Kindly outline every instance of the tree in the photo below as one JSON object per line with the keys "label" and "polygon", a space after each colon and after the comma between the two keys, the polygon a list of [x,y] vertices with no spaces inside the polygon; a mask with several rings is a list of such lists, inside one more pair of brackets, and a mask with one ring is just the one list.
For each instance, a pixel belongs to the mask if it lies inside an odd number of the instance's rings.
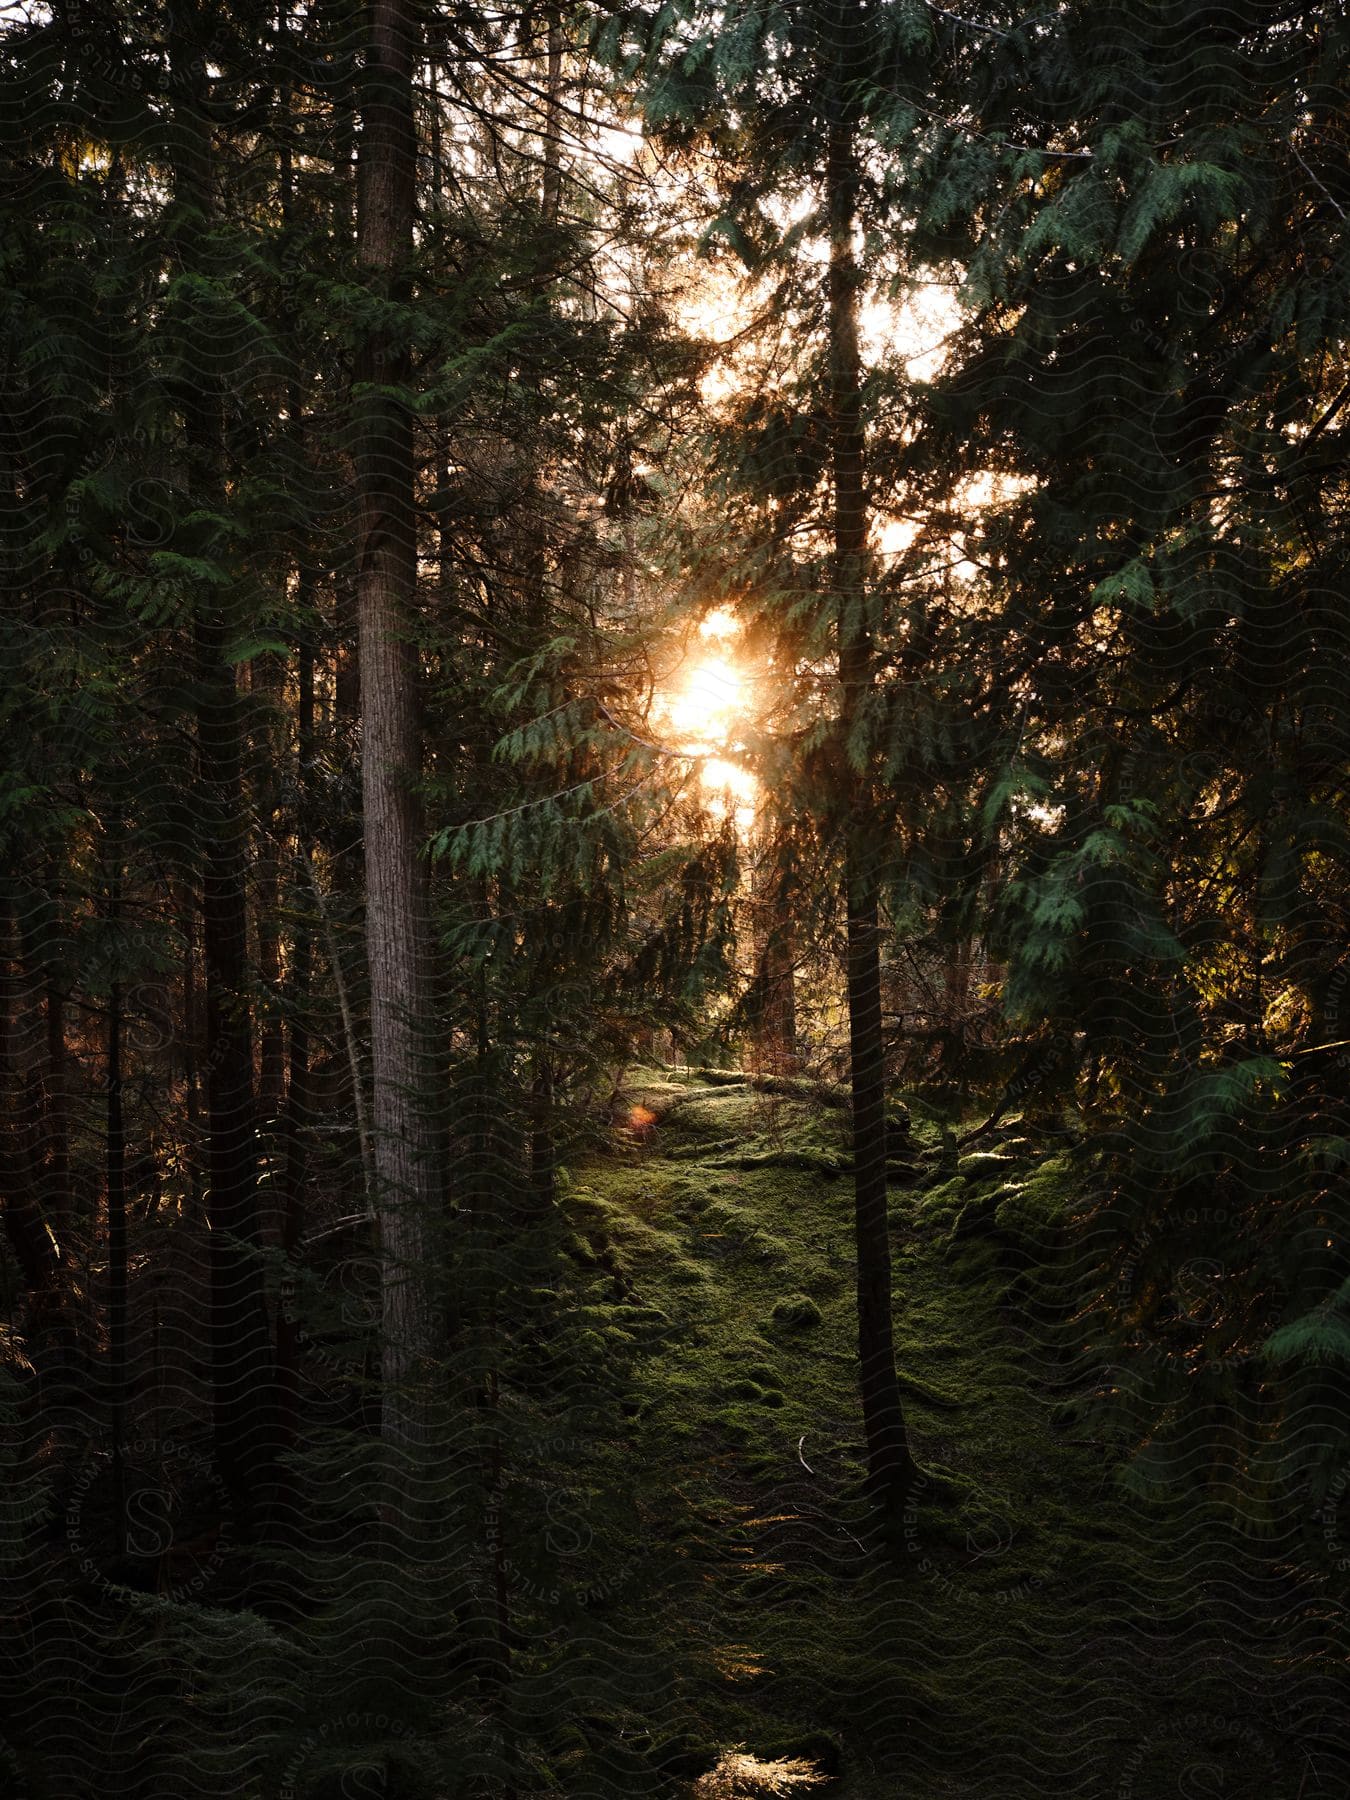
{"label": "tree", "polygon": [[1086,1140],[1081,1160],[1098,1196],[1079,1244],[1093,1284],[1072,1303],[1093,1312],[1118,1364],[1107,1410],[1144,1455],[1141,1482],[1213,1471],[1258,1513],[1297,1477],[1319,1490],[1345,1439],[1329,1422],[1343,1333],[1344,1218],[1332,1188],[1344,1113],[1334,1074],[1346,848],[1339,782],[1346,635],[1331,596],[1344,574],[1344,333],[1347,184],[1333,101],[1348,51],[1344,22],[1315,5],[1278,9],[1176,5],[1150,12],[1070,6],[1051,23],[1010,10],[985,34],[954,18],[941,28],[968,73],[965,106],[936,132],[916,188],[931,195],[915,250],[964,268],[967,309],[947,366],[928,393],[914,476],[951,485],[954,470],[997,472],[1003,493],[966,524],[965,545],[977,568],[966,655],[1008,699],[989,708],[990,748],[969,840],[973,866],[993,854],[1004,873],[983,921],[1007,967],[1004,1010],[1013,1027],[1064,1046]]}
{"label": "tree", "polygon": [[[892,623],[872,558],[872,510],[858,316],[864,284],[857,261],[857,236],[893,224],[912,56],[927,40],[904,8],[811,6],[782,16],[734,5],[670,9],[633,25],[641,39],[641,91],[650,126],[692,156],[716,155],[705,238],[726,240],[761,281],[760,303],[780,360],[759,389],[751,376],[725,411],[721,461],[730,488],[752,516],[735,585],[759,593],[758,610],[772,610],[771,582],[779,582],[779,666],[807,676],[829,656],[836,685],[820,752],[803,760],[813,773],[793,793],[829,837],[839,859],[847,937],[846,977],[853,1117],[859,1364],[869,1483],[883,1517],[900,1518],[915,1478],[895,1363],[886,1184],[886,1077],[882,1006],[882,903],[889,859],[889,816],[881,800],[875,685],[881,650]],[[886,174],[867,183],[872,209],[863,216],[863,157],[878,158]],[[778,333],[789,311],[805,334],[795,354]]]}
{"label": "tree", "polygon": [[434,1126],[428,1096],[430,1036],[434,1014],[433,970],[418,794],[422,755],[416,637],[417,546],[406,324],[401,313],[410,296],[417,149],[413,109],[413,77],[421,44],[419,15],[405,0],[378,0],[371,10],[362,95],[359,153],[358,257],[373,299],[372,324],[354,365],[352,450],[359,491],[357,590],[360,623],[362,794],[374,1106],[374,1168],[382,1252],[384,1433],[393,1449],[411,1451],[424,1435],[414,1385],[423,1380],[437,1340],[429,1275],[436,1263],[434,1219],[440,1190]]}
{"label": "tree", "polygon": [[887,1196],[886,1089],[881,976],[881,845],[874,795],[874,757],[866,745],[867,711],[875,678],[873,606],[869,596],[867,469],[862,410],[856,255],[858,168],[851,85],[863,78],[851,33],[842,37],[825,153],[824,208],[829,237],[827,318],[829,383],[827,408],[833,490],[833,540],[837,660],[840,688],[838,730],[850,770],[844,775],[844,877],[857,1258],[859,1375],[871,1481],[887,1511],[899,1517],[917,1472],[909,1447],[895,1363],[892,1315],[893,1301]]}
{"label": "tree", "polygon": [[218,1457],[242,1530],[253,1530],[276,1448],[271,1333],[263,1289],[253,1058],[252,982],[248,956],[247,829],[243,787],[244,720],[236,670],[246,623],[243,582],[224,521],[224,376],[215,342],[233,300],[218,261],[231,234],[213,237],[216,182],[206,63],[215,24],[208,10],[176,13],[167,40],[168,156],[173,184],[171,231],[179,262],[176,296],[168,314],[169,355],[176,360],[175,399],[181,412],[183,459],[195,512],[174,547],[193,599],[198,764],[201,808],[201,892],[207,1092],[212,1364]]}

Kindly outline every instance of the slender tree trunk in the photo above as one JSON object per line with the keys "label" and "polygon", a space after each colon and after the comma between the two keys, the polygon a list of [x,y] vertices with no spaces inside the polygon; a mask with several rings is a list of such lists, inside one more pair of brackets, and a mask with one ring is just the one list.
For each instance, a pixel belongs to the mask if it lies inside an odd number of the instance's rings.
{"label": "slender tree trunk", "polygon": [[[281,1237],[282,1254],[291,1262],[298,1259],[304,1224],[307,1163],[307,1131],[311,1109],[309,1013],[314,961],[314,933],[304,911],[311,898],[307,893],[296,909],[298,921],[292,940],[288,988],[290,1022],[285,1106],[283,1115]],[[307,621],[312,603],[313,571],[304,563],[299,572],[297,598],[303,631],[298,654],[296,831],[301,856],[308,865],[310,820],[309,782],[314,754],[315,702],[315,666]],[[293,1443],[299,1424],[299,1326],[292,1310],[282,1307],[278,1313],[276,1351],[280,1443]]]}
{"label": "slender tree trunk", "polygon": [[[466,1299],[471,1332],[479,1338],[476,1362],[483,1372],[478,1404],[489,1416],[489,1442],[486,1471],[488,1514],[494,1525],[488,1541],[495,1631],[484,1644],[480,1681],[484,1695],[500,1723],[507,1766],[502,1800],[514,1800],[513,1749],[509,1724],[513,1698],[512,1614],[504,1501],[505,1473],[497,1360],[500,1344],[499,1298],[512,1224],[492,1169],[512,1153],[508,1144],[496,1140],[502,1115],[491,1077],[492,1018],[486,969],[480,966],[476,999],[476,1051],[471,1093],[472,1131],[465,1160],[465,1221],[472,1231],[472,1268],[477,1276]],[[502,895],[484,881],[478,899],[485,915],[502,908]]]}
{"label": "slender tree trunk", "polygon": [[21,1028],[29,981],[21,953],[21,937],[10,906],[3,913],[4,941],[0,943],[0,1197],[7,1239],[34,1307],[35,1319],[50,1317],[56,1306],[62,1280],[56,1247],[41,1208],[28,1113]]}
{"label": "slender tree trunk", "polygon": [[[333,711],[340,755],[353,743],[361,705],[361,675],[358,651],[359,617],[358,580],[354,556],[341,556],[333,571]],[[339,257],[356,252],[358,241],[358,155],[357,117],[360,106],[359,72],[349,64],[346,78],[334,93],[334,184],[333,226]]]}
{"label": "slender tree trunk", "polygon": [[73,1213],[71,1186],[70,1121],[68,1074],[69,1057],[66,1043],[65,1006],[57,971],[49,968],[46,999],[47,1054],[46,1134],[48,1148],[45,1203],[63,1256],[67,1254]]}
{"label": "slender tree trunk", "polygon": [[200,1014],[195,920],[196,902],[190,886],[183,885],[176,896],[176,910],[183,923],[182,964],[181,968],[182,1074],[187,1131],[187,1171],[192,1221],[198,1224],[203,1214],[202,1104],[199,1067],[200,1053]]}
{"label": "slender tree trunk", "polygon": [[55,855],[48,856],[46,866],[46,891],[39,951],[44,980],[45,1062],[42,1100],[42,1135],[44,1159],[41,1205],[55,1232],[59,1253],[64,1259],[69,1253],[72,1212],[68,1067],[62,961],[62,902],[60,870]]}
{"label": "slender tree trunk", "polygon": [[342,567],[335,572],[333,610],[335,645],[334,652],[333,707],[339,738],[345,744],[351,743],[361,708],[360,666],[356,646],[357,634],[357,582],[352,570]]}
{"label": "slender tree trunk", "polygon": [[[556,1191],[556,1149],[554,1141],[553,1074],[548,1040],[552,1019],[544,1012],[536,1013],[528,1095],[524,1097],[524,1113],[529,1126],[528,1208],[540,1216],[553,1207]],[[561,109],[564,41],[560,10],[553,6],[547,14],[546,33],[545,105],[541,141],[541,218],[546,229],[558,226],[563,191],[561,149],[562,118]],[[531,642],[547,641],[550,600],[550,576],[542,552],[523,572],[527,596],[525,618]],[[549,923],[545,915],[533,946],[539,991],[548,991],[553,973]]]}
{"label": "slender tree trunk", "polygon": [[[251,664],[254,690],[267,699],[272,712],[264,727],[254,760],[253,783],[260,832],[254,879],[254,911],[258,974],[264,1009],[259,1031],[258,1082],[258,1110],[264,1129],[270,1133],[279,1127],[285,1091],[286,1067],[285,1035],[280,1006],[281,970],[281,935],[277,919],[281,882],[281,860],[275,838],[278,810],[279,736],[285,684],[285,659],[266,653]],[[268,1242],[275,1241],[276,1220],[269,1217]]]}
{"label": "slender tree trunk", "polygon": [[753,859],[751,877],[751,902],[753,917],[755,1015],[752,1022],[756,1068],[776,1075],[796,1072],[795,954],[792,921],[783,897],[781,872],[771,843],[761,842]]}
{"label": "slender tree trunk", "polygon": [[202,873],[202,899],[210,1241],[212,1367],[217,1455],[243,1533],[250,1529],[270,1461],[272,1410],[270,1336],[264,1297],[258,1198],[244,863],[245,854],[238,707],[232,672],[224,654],[218,617],[200,621],[197,641],[201,697],[198,715],[204,820],[210,820]]}
{"label": "slender tree trunk", "polygon": [[[255,1529],[274,1451],[274,1403],[271,1337],[265,1302],[257,1184],[246,886],[247,818],[244,804],[242,708],[229,648],[240,624],[232,588],[222,598],[209,591],[196,595],[197,731],[202,854],[201,862],[210,1233],[210,1338],[216,1456],[241,1537]],[[210,276],[208,232],[213,209],[211,136],[206,114],[201,46],[189,35],[173,32],[170,49],[173,89],[173,161],[175,196],[185,213],[178,240],[182,261],[193,270]],[[205,501],[221,508],[222,385],[225,375],[213,335],[205,326],[194,334],[198,376],[184,407],[188,472]]]}
{"label": "slender tree trunk", "polygon": [[533,1053],[529,1111],[530,1123],[530,1202],[532,1210],[541,1215],[550,1211],[555,1203],[556,1191],[557,1159],[553,1128],[553,1074],[548,1045],[537,1045]]}
{"label": "slender tree trunk", "polygon": [[[434,1210],[438,1188],[434,1128],[426,1091],[432,1003],[431,946],[417,788],[421,762],[417,659],[413,639],[417,579],[412,422],[408,408],[388,391],[408,381],[408,355],[395,335],[371,333],[357,360],[354,403],[354,452],[360,505],[357,571],[362,711],[362,783],[373,1078],[374,1163],[382,1255],[382,1430],[390,1446],[411,1450],[424,1437],[424,1401],[418,1391],[437,1345],[433,1304]],[[359,256],[374,292],[393,299],[407,297],[412,250],[416,154],[412,81],[421,17],[409,0],[372,0],[359,149]]]}
{"label": "slender tree trunk", "polygon": [[849,753],[874,680],[872,639],[867,606],[867,499],[857,311],[858,274],[853,245],[858,174],[852,132],[838,124],[830,132],[826,172],[830,241],[828,284],[838,650],[842,695],[840,727],[846,747],[842,774],[850,789],[845,832],[845,898],[847,918],[847,975],[855,1176],[855,1216],[860,1383],[870,1488],[883,1512],[895,1518],[902,1511],[916,1473],[909,1447],[894,1356],[892,1278],[887,1213],[884,1046],[881,972],[880,857],[869,756],[858,771]]}
{"label": "slender tree trunk", "polygon": [[560,216],[562,192],[561,137],[562,122],[561,111],[563,48],[563,31],[560,11],[555,7],[548,12],[546,42],[547,58],[541,201],[543,220],[548,227],[557,226]]}
{"label": "slender tree trunk", "polygon": [[317,922],[323,933],[343,1030],[343,1036],[352,1086],[354,1120],[358,1143],[362,1187],[361,1197],[368,1216],[375,1219],[374,1196],[377,1181],[370,1123],[365,1100],[364,1071],[354,1012],[347,986],[340,946],[329,916],[326,901],[312,857],[302,843],[299,857],[307,876]]}
{"label": "slender tree trunk", "polygon": [[[105,1191],[108,1239],[108,1388],[114,1519],[118,1555],[126,1553],[125,1428],[127,1390],[128,1280],[126,1149],[123,1103],[123,1021],[120,983],[112,982],[107,1015]],[[117,904],[117,877],[112,886],[114,914]]]}

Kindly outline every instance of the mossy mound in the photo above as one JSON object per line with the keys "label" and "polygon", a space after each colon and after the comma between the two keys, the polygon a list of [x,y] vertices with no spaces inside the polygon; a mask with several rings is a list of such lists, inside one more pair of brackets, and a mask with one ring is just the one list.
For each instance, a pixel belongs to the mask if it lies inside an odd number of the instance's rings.
{"label": "mossy mound", "polygon": [[773,1307],[772,1318],[775,1325],[790,1331],[804,1330],[821,1324],[822,1315],[819,1306],[809,1297],[802,1294],[779,1300]]}

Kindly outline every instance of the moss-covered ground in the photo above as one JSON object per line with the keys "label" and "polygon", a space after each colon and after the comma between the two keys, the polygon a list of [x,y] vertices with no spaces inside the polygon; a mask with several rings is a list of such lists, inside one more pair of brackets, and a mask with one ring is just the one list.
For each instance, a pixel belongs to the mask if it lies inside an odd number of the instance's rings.
{"label": "moss-covered ground", "polygon": [[915,1449],[933,1482],[919,1493],[891,1567],[864,1548],[846,1113],[806,1098],[766,1094],[738,1081],[652,1071],[631,1076],[617,1106],[615,1149],[572,1170],[564,1202],[581,1254],[609,1274],[615,1312],[634,1340],[633,1437],[624,1474],[636,1501],[632,1553],[653,1571],[627,1630],[686,1643],[688,1673],[660,1696],[650,1729],[671,1782],[692,1781],[729,1745],[763,1758],[810,1758],[841,1797],[1120,1796],[1138,1800],[1207,1793],[1307,1800],[1322,1792],[1317,1688],[1288,1668],[1288,1596],[1271,1587],[1270,1563],[1203,1507],[1131,1498],[1116,1479],[1118,1456],[1085,1433],[1074,1400],[1084,1377],[1037,1301],[1031,1274],[1050,1253],[1072,1195],[1067,1160],[1008,1131],[962,1156],[943,1125],[896,1113],[892,1205],[898,1355]]}

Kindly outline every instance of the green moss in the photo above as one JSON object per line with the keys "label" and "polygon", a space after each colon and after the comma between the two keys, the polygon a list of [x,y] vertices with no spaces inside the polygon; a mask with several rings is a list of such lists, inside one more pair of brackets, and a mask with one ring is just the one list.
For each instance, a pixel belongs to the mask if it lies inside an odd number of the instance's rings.
{"label": "green moss", "polygon": [[740,1134],[751,1135],[754,1131],[756,1098],[747,1088],[727,1088],[714,1093],[687,1098],[669,1110],[665,1116],[663,1135],[672,1140],[697,1138],[707,1141],[739,1139]]}
{"label": "green moss", "polygon": [[934,1229],[948,1229],[967,1201],[971,1190],[963,1176],[952,1176],[929,1188],[918,1203],[917,1215],[925,1226]]}
{"label": "green moss", "polygon": [[758,1383],[748,1379],[739,1379],[725,1383],[722,1390],[724,1397],[728,1399],[758,1402],[763,1398],[763,1390]]}
{"label": "green moss", "polygon": [[994,1215],[1000,1228],[1010,1236],[1033,1247],[1048,1248],[1068,1221],[1074,1202],[1073,1172],[1067,1155],[1045,1160],[1018,1182],[1009,1184],[1000,1190]]}
{"label": "green moss", "polygon": [[1004,1176],[1016,1166],[1016,1158],[1000,1152],[983,1151],[967,1153],[957,1159],[957,1173],[972,1181],[985,1180]]}
{"label": "green moss", "polygon": [[756,1435],[756,1421],[738,1406],[728,1406],[715,1410],[710,1416],[710,1421],[722,1438],[735,1445],[748,1445]]}
{"label": "green moss", "polygon": [[[762,1754],[826,1748],[841,1800],[931,1799],[965,1790],[970,1747],[998,1738],[1009,1800],[1033,1800],[1018,1768],[1049,1768],[1062,1746],[1047,1739],[1043,1721],[1082,1705],[1083,1686],[1108,1715],[1115,1695],[1078,1667],[1058,1673],[1059,1645],[1099,1641],[1104,1592],[1139,1593],[1145,1563],[1122,1550],[1130,1512],[1105,1482],[1101,1447],[1068,1443],[1055,1410],[1067,1397],[1063,1367],[1040,1360],[1032,1313],[1010,1313],[1010,1242],[1043,1243],[1074,1207],[1076,1180],[1066,1157],[1040,1162],[1006,1142],[958,1171],[951,1125],[913,1104],[910,1144],[928,1159],[912,1186],[893,1189],[897,1356],[917,1455],[934,1476],[900,1533],[901,1572],[892,1589],[860,1550],[861,1427],[857,1400],[851,1186],[824,1166],[848,1155],[843,1114],[735,1086],[672,1079],[660,1128],[643,1158],[588,1164],[560,1209],[629,1288],[597,1321],[596,1343],[624,1330],[642,1403],[622,1466],[641,1473],[650,1542],[668,1544],[680,1598],[668,1617],[635,1600],[616,1625],[675,1643],[746,1647],[764,1673],[732,1680],[711,1666],[681,1688],[676,1730],[700,1747],[687,1771],[712,1747],[746,1743]],[[924,1719],[924,1748],[952,1777],[934,1786],[907,1740],[913,1718]],[[971,1676],[982,1654],[999,1675],[993,1688]],[[865,1772],[891,1755],[902,1775]]]}
{"label": "green moss", "polygon": [[807,1329],[821,1324],[822,1315],[820,1308],[809,1296],[795,1295],[778,1301],[773,1307],[772,1316],[773,1322],[780,1327],[791,1330]]}

